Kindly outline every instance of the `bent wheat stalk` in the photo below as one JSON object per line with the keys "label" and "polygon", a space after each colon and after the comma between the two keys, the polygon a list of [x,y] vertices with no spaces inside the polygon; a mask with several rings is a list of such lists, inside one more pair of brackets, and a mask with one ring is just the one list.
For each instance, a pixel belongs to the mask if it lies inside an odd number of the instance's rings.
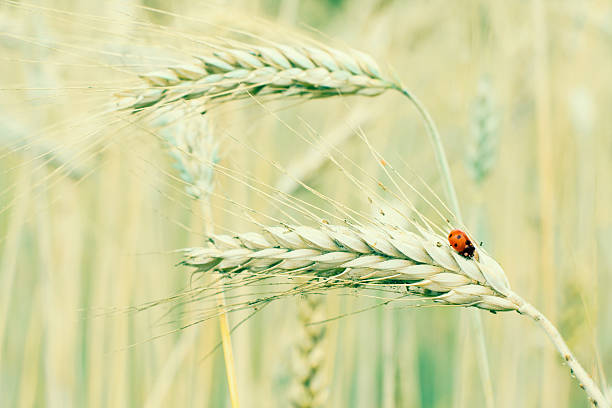
{"label": "bent wheat stalk", "polygon": [[501,266],[481,248],[477,260],[463,258],[448,245],[445,238],[423,229],[415,233],[400,228],[388,226],[363,227],[326,225],[319,229],[303,226],[269,227],[260,232],[250,232],[236,236],[210,235],[210,247],[186,249],[183,263],[203,271],[214,271],[231,276],[246,272],[263,276],[309,277],[321,287],[330,286],[401,285],[412,295],[443,304],[480,308],[494,312],[514,310],[533,319],[545,330],[595,406],[609,408],[609,403],[593,380],[577,361],[554,326],[536,309],[513,292]]}

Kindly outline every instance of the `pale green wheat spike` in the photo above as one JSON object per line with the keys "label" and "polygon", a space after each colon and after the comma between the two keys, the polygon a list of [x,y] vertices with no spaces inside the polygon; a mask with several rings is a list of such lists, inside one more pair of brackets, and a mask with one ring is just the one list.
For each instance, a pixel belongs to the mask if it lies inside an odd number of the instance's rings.
{"label": "pale green wheat spike", "polygon": [[323,296],[310,295],[300,297],[298,305],[298,316],[299,326],[293,354],[293,383],[290,393],[290,402],[292,407],[299,408],[315,408],[325,406],[329,391],[324,367],[326,359],[325,352],[325,339],[326,329],[325,325],[315,323],[325,320],[325,301]]}
{"label": "pale green wheat spike", "polygon": [[159,133],[167,142],[170,149],[169,154],[174,160],[173,166],[179,173],[180,178],[187,183],[185,189],[187,193],[195,199],[208,199],[213,190],[213,165],[218,162],[218,146],[214,139],[212,128],[206,115],[189,109],[189,107],[183,108],[174,108],[163,114],[152,124],[160,129]]}
{"label": "pale green wheat spike", "polygon": [[490,80],[486,77],[482,77],[479,81],[477,91],[477,96],[473,106],[472,121],[472,141],[470,150],[467,159],[467,167],[476,183],[480,184],[488,177],[495,163],[498,144],[498,126],[499,122],[493,102],[493,98]]}
{"label": "pale green wheat spike", "polygon": [[170,67],[141,75],[145,83],[143,87],[124,91],[116,95],[117,108],[137,111],[153,106],[157,108],[191,100],[205,100],[210,105],[238,99],[250,98],[255,95],[262,97],[299,97],[321,98],[342,95],[375,96],[397,86],[382,77],[376,62],[366,54],[355,51],[349,54],[326,47],[294,46],[279,44],[268,47],[245,44],[236,48],[226,47],[205,55],[195,56],[191,63]]}

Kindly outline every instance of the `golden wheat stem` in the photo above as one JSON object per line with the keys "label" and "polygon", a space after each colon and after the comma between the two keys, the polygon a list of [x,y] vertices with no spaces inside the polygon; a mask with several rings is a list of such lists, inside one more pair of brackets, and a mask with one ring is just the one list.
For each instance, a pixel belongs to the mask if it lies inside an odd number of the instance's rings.
{"label": "golden wheat stem", "polygon": [[[222,345],[228,385],[230,400],[232,408],[240,408],[237,384],[231,336],[227,313],[225,309],[226,302],[225,295],[225,291],[219,290],[216,296],[219,304],[220,313],[219,316],[219,324],[222,341]],[[206,200],[201,200],[205,223],[205,233],[208,235],[213,232],[213,225],[211,215],[210,203],[207,198]]]}
{"label": "golden wheat stem", "polygon": [[225,310],[225,299],[224,292],[220,291],[218,295],[218,300],[220,303],[221,312],[219,316],[220,329],[221,333],[225,365],[231,404],[232,408],[237,408],[240,406],[239,402],[236,377],[234,360],[231,339],[230,330],[228,322],[227,314]]}

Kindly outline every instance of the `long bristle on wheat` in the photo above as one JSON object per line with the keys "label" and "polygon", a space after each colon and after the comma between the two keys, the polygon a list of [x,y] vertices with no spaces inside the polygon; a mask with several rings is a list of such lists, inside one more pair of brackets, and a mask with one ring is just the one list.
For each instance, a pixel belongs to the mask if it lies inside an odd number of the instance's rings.
{"label": "long bristle on wheat", "polygon": [[339,95],[350,95],[354,94],[370,96],[378,95],[395,85],[383,78],[376,63],[369,55],[356,51],[346,53],[335,49],[306,46],[277,45],[269,47],[251,45],[240,47],[224,47],[208,55],[195,57],[191,64],[173,66],[154,72],[141,75],[147,86],[118,94],[117,105],[118,109],[127,109],[138,110],[156,105],[169,104],[176,101],[206,98],[207,102],[219,102],[244,98],[254,95],[288,97],[300,96],[318,98]]}
{"label": "long bristle on wheat", "polygon": [[186,249],[184,264],[196,267],[203,271],[216,271],[232,275],[245,271],[262,275],[308,276],[325,279],[335,285],[405,285],[409,292],[445,304],[476,307],[496,312],[517,310],[517,306],[505,297],[511,292],[507,279],[500,265],[480,249],[479,261],[464,258],[455,252],[442,237],[425,230],[415,233],[393,227],[382,226],[368,227],[326,226],[320,229],[305,226],[287,227],[267,227],[262,233],[250,232],[236,236],[216,235],[210,237],[211,247]]}

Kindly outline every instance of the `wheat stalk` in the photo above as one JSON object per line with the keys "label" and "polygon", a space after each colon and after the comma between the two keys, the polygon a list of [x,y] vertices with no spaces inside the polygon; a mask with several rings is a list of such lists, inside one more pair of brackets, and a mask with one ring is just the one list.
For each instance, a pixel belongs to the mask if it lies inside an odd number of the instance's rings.
{"label": "wheat stalk", "polygon": [[335,49],[315,46],[293,46],[276,44],[272,46],[242,45],[232,47],[221,47],[210,55],[196,57],[191,64],[172,66],[162,70],[141,75],[146,84],[143,88],[122,92],[117,95],[117,108],[135,110],[172,103],[177,101],[205,98],[209,104],[255,96],[275,96],[284,98],[297,96],[319,98],[340,95],[356,95],[376,96],[395,85],[383,78],[376,63],[370,56],[354,50],[350,54]]}
{"label": "wheat stalk", "polygon": [[[210,235],[213,231],[213,226],[210,204],[210,198],[214,185],[214,165],[218,162],[217,146],[210,123],[207,116],[199,113],[191,104],[185,103],[177,109],[169,109],[163,113],[153,122],[153,126],[160,127],[159,132],[171,148],[169,154],[174,158],[176,167],[185,184],[185,190],[193,198],[200,201],[205,223],[205,233]],[[224,291],[219,291],[217,298],[220,311],[219,320],[227,379],[232,408],[239,408],[238,391],[228,317],[225,308],[226,303]],[[178,356],[186,355],[179,351]]]}

